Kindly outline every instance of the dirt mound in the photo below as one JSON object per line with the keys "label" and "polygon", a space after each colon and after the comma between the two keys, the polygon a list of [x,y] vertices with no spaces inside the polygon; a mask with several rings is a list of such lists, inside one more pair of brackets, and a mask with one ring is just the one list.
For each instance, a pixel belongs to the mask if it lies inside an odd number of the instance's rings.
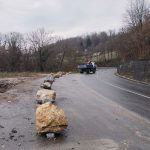
{"label": "dirt mound", "polygon": [[9,80],[1,80],[0,83],[0,93],[2,93],[7,92],[5,91],[13,86],[13,83]]}
{"label": "dirt mound", "polygon": [[0,93],[4,93],[5,92],[14,86],[20,83],[24,82],[25,78],[6,78],[4,79],[0,79]]}

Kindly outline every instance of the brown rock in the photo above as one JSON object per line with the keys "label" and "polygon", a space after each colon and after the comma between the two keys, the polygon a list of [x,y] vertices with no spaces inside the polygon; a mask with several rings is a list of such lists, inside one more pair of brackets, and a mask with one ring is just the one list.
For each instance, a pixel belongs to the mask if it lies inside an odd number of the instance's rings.
{"label": "brown rock", "polygon": [[62,75],[66,75],[66,72],[62,72]]}
{"label": "brown rock", "polygon": [[41,88],[47,89],[51,89],[52,84],[49,82],[44,82],[41,86]]}
{"label": "brown rock", "polygon": [[47,102],[54,102],[56,98],[56,92],[53,90],[44,89],[40,89],[39,91],[38,89],[37,96],[37,102],[43,104]]}
{"label": "brown rock", "polygon": [[56,78],[60,78],[62,75],[58,73],[57,73],[53,75],[55,79]]}
{"label": "brown rock", "polygon": [[60,71],[54,74],[53,75],[54,78],[59,78],[66,74],[67,73],[63,72]]}
{"label": "brown rock", "polygon": [[44,81],[44,83],[46,82],[50,82],[48,83],[53,84],[54,80],[53,74],[49,74],[51,75],[48,75]]}
{"label": "brown rock", "polygon": [[59,133],[65,129],[66,129],[68,125],[68,121],[66,116],[63,110],[54,105],[49,103],[45,103],[45,104],[39,106],[36,111],[36,128],[38,133]]}

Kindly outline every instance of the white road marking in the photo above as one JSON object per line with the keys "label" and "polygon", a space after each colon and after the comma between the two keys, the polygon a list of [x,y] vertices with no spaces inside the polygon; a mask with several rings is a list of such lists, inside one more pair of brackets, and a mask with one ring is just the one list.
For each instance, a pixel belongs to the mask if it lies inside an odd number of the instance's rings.
{"label": "white road marking", "polygon": [[120,87],[115,85],[108,82],[102,81],[102,82],[111,86],[122,90],[130,93],[135,94],[139,96],[140,96],[150,99],[150,96],[147,96],[133,91]]}

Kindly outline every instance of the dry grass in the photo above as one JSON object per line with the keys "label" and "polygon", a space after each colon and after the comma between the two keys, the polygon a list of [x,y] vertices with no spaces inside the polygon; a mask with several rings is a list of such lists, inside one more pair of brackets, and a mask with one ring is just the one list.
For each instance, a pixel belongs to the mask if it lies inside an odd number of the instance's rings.
{"label": "dry grass", "polygon": [[43,75],[40,73],[26,72],[0,72],[0,78],[9,78],[22,77],[34,77],[39,75]]}
{"label": "dry grass", "polygon": [[150,83],[150,79],[145,79],[144,82],[148,83],[149,85]]}
{"label": "dry grass", "polygon": [[[129,74],[125,73],[127,74],[120,74],[120,75],[129,79],[136,80],[132,74],[128,73]],[[150,84],[150,79],[149,78],[145,78],[140,82],[146,82],[144,83]],[[137,81],[138,81],[138,80],[137,79]]]}

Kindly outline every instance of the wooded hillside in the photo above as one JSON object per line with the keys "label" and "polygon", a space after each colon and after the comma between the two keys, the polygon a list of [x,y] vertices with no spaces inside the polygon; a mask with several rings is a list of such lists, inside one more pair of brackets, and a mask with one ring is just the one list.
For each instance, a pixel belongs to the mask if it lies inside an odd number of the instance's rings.
{"label": "wooded hillside", "polygon": [[[147,4],[145,0],[131,0],[124,19],[126,24],[117,32],[110,30],[106,32],[105,31],[77,37],[65,39],[55,39],[52,34],[47,32],[43,29],[38,29],[32,32],[33,33],[24,34],[13,32],[5,34],[0,34],[0,71],[45,71],[66,70],[66,71],[75,69],[78,64],[90,60],[93,54],[98,52],[99,54],[104,56],[101,65],[105,64],[110,63],[113,58],[114,52],[118,53],[117,54],[117,64],[123,62],[131,60],[144,59],[150,59],[150,9]],[[107,54],[109,55],[109,59],[106,58]]]}

